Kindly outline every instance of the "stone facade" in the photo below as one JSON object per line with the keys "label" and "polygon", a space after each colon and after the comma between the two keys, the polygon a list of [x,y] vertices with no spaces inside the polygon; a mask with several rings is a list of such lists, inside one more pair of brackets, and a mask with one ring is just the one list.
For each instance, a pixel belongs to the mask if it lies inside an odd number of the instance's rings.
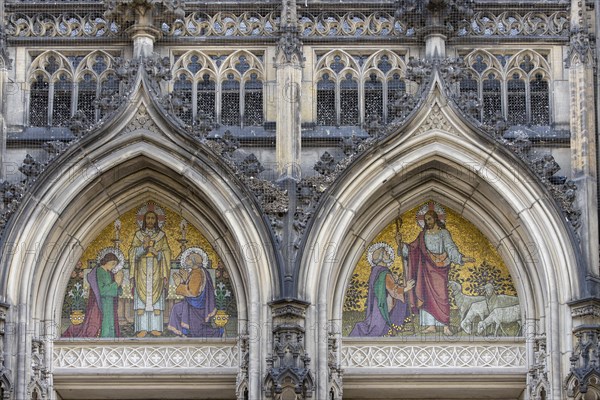
{"label": "stone facade", "polygon": [[[560,399],[600,397],[598,304],[600,300],[597,150],[598,117],[595,18],[600,12],[592,2],[573,1],[294,1],[126,1],[54,2],[8,0],[0,4],[0,246],[0,397],[5,400],[102,398],[335,400],[342,399]],[[347,289],[362,255],[380,233],[404,213],[428,202],[442,204],[473,224],[500,257],[511,278],[521,316],[508,322],[510,334],[496,335],[482,327],[469,336],[436,328],[426,334],[393,335],[385,337],[346,337],[342,316]],[[135,208],[155,201],[181,218],[176,244],[186,250],[187,223],[197,228],[220,260],[235,293],[236,336],[209,337],[162,334],[153,328],[144,339],[133,332],[112,337],[65,337],[64,300],[73,275],[81,273],[88,305],[93,294],[86,273],[96,272],[101,260],[72,269],[109,226],[116,233],[109,240],[118,249],[129,232],[121,218]],[[133,284],[124,288],[116,270],[109,276],[119,288],[114,324],[133,327],[134,310],[123,312],[123,304],[133,303]],[[170,275],[165,278],[165,299],[184,299]],[[174,255],[169,269],[183,270],[186,258]],[[504,327],[496,319],[495,332]]]}

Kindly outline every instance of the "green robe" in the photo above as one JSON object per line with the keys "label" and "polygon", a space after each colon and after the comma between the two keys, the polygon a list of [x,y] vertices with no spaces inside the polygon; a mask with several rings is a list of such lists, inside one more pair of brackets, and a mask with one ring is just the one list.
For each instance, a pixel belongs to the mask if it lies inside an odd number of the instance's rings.
{"label": "green robe", "polygon": [[114,298],[120,294],[121,289],[113,279],[113,278],[109,272],[100,267],[97,270],[97,280],[101,298],[102,322],[100,337],[115,337],[114,302]]}

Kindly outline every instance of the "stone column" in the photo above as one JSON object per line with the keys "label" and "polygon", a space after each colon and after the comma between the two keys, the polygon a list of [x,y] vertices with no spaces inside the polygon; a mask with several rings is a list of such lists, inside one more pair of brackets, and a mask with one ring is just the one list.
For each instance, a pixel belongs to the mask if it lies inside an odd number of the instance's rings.
{"label": "stone column", "polygon": [[299,179],[300,173],[301,132],[300,93],[302,81],[302,71],[304,59],[302,48],[302,43],[299,36],[298,20],[295,0],[283,0],[283,4],[280,27],[280,38],[277,46],[276,55],[274,60],[277,71],[277,87],[276,92],[278,101],[276,123],[276,156],[278,171],[281,178]]}
{"label": "stone column", "polygon": [[[8,75],[8,70],[11,69],[12,60],[9,58],[7,46],[7,36],[4,25],[4,2],[0,0],[0,105],[0,166],[2,166],[5,158],[6,146],[6,123],[5,118],[7,107],[7,98],[6,87]],[[4,168],[0,168],[0,180],[4,178]]]}
{"label": "stone column", "polygon": [[597,184],[596,127],[594,104],[594,75],[593,55],[587,21],[587,12],[585,3],[581,0],[573,0],[571,6],[571,33],[569,49],[566,65],[569,69],[571,137],[571,161],[572,179],[578,187],[577,203],[581,213],[581,226],[579,232],[581,243],[582,251],[586,261],[588,274],[597,277],[599,272],[598,219]]}

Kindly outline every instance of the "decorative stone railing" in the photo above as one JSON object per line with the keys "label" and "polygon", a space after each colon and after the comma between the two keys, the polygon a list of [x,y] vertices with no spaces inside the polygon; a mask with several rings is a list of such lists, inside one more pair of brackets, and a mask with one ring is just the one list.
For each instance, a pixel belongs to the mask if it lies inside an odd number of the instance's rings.
{"label": "decorative stone railing", "polygon": [[53,369],[98,369],[102,368],[119,369],[154,369],[158,368],[181,369],[199,368],[210,369],[235,368],[239,365],[237,344],[232,341],[211,341],[191,339],[187,339],[183,342],[167,339],[156,341],[95,341],[83,339],[79,340],[57,341],[53,343]]}
{"label": "decorative stone railing", "polygon": [[526,367],[526,348],[524,339],[516,339],[512,341],[491,341],[444,343],[401,341],[385,341],[375,344],[371,341],[367,343],[362,341],[343,339],[341,349],[341,368],[505,368]]}

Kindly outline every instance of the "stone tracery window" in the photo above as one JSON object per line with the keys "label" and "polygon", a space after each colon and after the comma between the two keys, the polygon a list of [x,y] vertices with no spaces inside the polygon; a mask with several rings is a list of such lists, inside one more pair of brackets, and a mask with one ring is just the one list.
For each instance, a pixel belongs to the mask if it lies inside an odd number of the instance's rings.
{"label": "stone tracery window", "polygon": [[113,57],[104,51],[96,51],[86,55],[65,56],[53,51],[47,51],[37,56],[32,63],[29,75],[30,92],[29,111],[29,125],[34,126],[65,126],[75,111],[80,110],[92,121],[99,119],[101,115],[95,104],[96,100],[100,97],[102,90],[109,89],[117,92],[119,87],[113,67]]}
{"label": "stone tracery window", "polygon": [[550,69],[547,60],[540,54],[531,50],[522,51],[516,54],[493,54],[485,50],[476,50],[466,56],[465,60],[469,68],[467,78],[463,79],[460,85],[461,93],[473,93],[480,99],[482,106],[480,110],[475,112],[474,117],[484,122],[490,122],[495,118],[502,116],[512,125],[547,125],[551,124],[550,115]]}
{"label": "stone tracery window", "polygon": [[264,112],[263,81],[264,73],[261,59],[252,53],[245,51],[238,51],[226,56],[222,55],[210,55],[194,50],[175,57],[174,73],[175,79],[173,89],[189,106],[184,108],[179,115],[184,122],[191,123],[199,114],[207,117],[217,124],[229,126],[261,126],[264,121]]}
{"label": "stone tracery window", "polygon": [[360,55],[354,56],[342,50],[334,50],[318,58],[316,70],[316,111],[317,125],[324,126],[361,126],[367,122],[376,120],[381,123],[391,122],[392,116],[389,109],[394,99],[406,91],[406,86],[404,81],[405,65],[402,59],[396,54],[390,51],[382,50],[368,56]]}

